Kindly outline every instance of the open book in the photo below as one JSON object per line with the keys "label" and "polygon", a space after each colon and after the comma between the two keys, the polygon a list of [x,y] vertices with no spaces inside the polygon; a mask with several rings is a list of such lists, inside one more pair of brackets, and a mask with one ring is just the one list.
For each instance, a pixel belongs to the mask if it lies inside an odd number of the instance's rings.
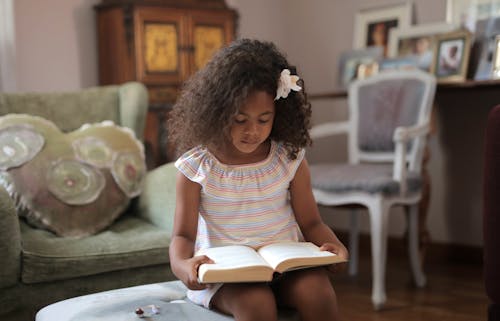
{"label": "open book", "polygon": [[196,255],[206,255],[216,263],[212,264],[203,264],[199,267],[198,276],[200,283],[254,282],[271,281],[275,272],[281,273],[292,270],[337,263],[346,261],[332,253],[327,251],[321,251],[319,247],[309,242],[280,242],[267,245],[255,250],[250,247],[242,245],[235,245],[203,249],[197,252]]}

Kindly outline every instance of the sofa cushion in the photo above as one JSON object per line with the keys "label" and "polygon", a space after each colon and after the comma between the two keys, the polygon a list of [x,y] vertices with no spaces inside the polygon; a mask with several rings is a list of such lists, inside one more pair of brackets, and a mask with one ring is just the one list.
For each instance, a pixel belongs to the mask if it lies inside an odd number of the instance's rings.
{"label": "sofa cushion", "polygon": [[[72,131],[78,128],[84,123],[96,123],[105,120],[110,120],[116,123],[121,123],[121,115],[118,91],[124,86],[102,86],[71,92],[37,93],[0,93],[0,115],[15,114],[27,114],[39,116],[52,121],[64,132]],[[135,103],[135,100],[131,99],[129,100]]]}
{"label": "sofa cushion", "polygon": [[104,231],[85,238],[80,239],[65,237],[58,237],[47,231],[33,228],[21,221],[21,231],[23,240],[22,259],[22,282],[27,283],[34,283],[73,278],[117,270],[169,263],[168,248],[170,239],[167,233],[163,230],[140,218],[129,215],[125,215]]}
{"label": "sofa cushion", "polygon": [[105,122],[89,125],[84,125],[77,130],[64,134],[51,122],[40,117],[22,114],[10,114],[0,117],[0,182],[7,190],[16,203],[18,213],[26,218],[30,224],[40,228],[45,228],[61,236],[70,236],[81,237],[90,235],[104,229],[126,209],[131,199],[140,193],[146,170],[143,145],[135,137],[133,131],[127,128],[116,126],[111,122]]}

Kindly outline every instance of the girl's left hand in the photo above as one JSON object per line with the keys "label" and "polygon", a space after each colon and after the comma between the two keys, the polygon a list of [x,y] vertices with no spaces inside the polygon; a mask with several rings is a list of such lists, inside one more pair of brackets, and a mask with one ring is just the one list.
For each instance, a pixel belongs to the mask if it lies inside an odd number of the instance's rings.
{"label": "girl's left hand", "polygon": [[328,266],[328,270],[334,273],[342,272],[346,270],[348,257],[348,251],[344,245],[340,243],[337,244],[333,243],[324,243],[320,248],[320,250],[324,251],[328,251],[338,255],[341,258],[345,259],[347,261],[345,262],[333,264]]}

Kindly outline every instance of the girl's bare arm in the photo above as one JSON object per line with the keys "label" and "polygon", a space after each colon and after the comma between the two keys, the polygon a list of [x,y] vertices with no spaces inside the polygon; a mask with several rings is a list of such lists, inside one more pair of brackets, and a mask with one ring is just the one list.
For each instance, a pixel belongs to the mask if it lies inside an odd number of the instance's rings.
{"label": "girl's bare arm", "polygon": [[309,167],[305,158],[301,163],[290,185],[291,202],[296,219],[306,240],[312,242],[326,250],[329,250],[346,259],[348,258],[348,252],[345,246],[339,240],[335,234],[323,221],[321,217],[315,200],[312,191]]}
{"label": "girl's bare arm", "polygon": [[194,247],[196,239],[201,188],[199,184],[191,181],[179,172],[176,179],[176,203],[173,232],[169,250],[171,268],[174,274],[185,283],[188,288],[195,290],[206,288],[197,282],[197,270],[200,264],[213,262],[208,257],[204,256],[193,257],[194,253]]}

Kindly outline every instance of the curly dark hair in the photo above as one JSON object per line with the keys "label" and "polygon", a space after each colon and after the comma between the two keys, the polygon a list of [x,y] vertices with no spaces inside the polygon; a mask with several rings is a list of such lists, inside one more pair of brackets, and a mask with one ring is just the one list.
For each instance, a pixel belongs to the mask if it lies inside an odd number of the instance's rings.
{"label": "curly dark hair", "polygon": [[[272,43],[246,39],[241,39],[233,42],[216,53],[206,66],[195,74],[185,83],[182,91],[170,114],[168,122],[169,139],[176,145],[178,155],[195,146],[200,145],[212,147],[228,139],[231,126],[234,118],[249,95],[257,91],[264,91],[275,97],[277,90],[278,80],[283,69],[290,69],[295,75],[295,68],[288,63],[284,55]],[[275,118],[269,139],[282,142],[287,150],[290,159],[295,159],[300,149],[311,144],[311,140],[308,131],[310,127],[311,106],[307,99],[304,88],[304,82],[299,79],[299,84],[303,89],[297,92],[291,91],[287,98],[281,98],[275,101]]]}

